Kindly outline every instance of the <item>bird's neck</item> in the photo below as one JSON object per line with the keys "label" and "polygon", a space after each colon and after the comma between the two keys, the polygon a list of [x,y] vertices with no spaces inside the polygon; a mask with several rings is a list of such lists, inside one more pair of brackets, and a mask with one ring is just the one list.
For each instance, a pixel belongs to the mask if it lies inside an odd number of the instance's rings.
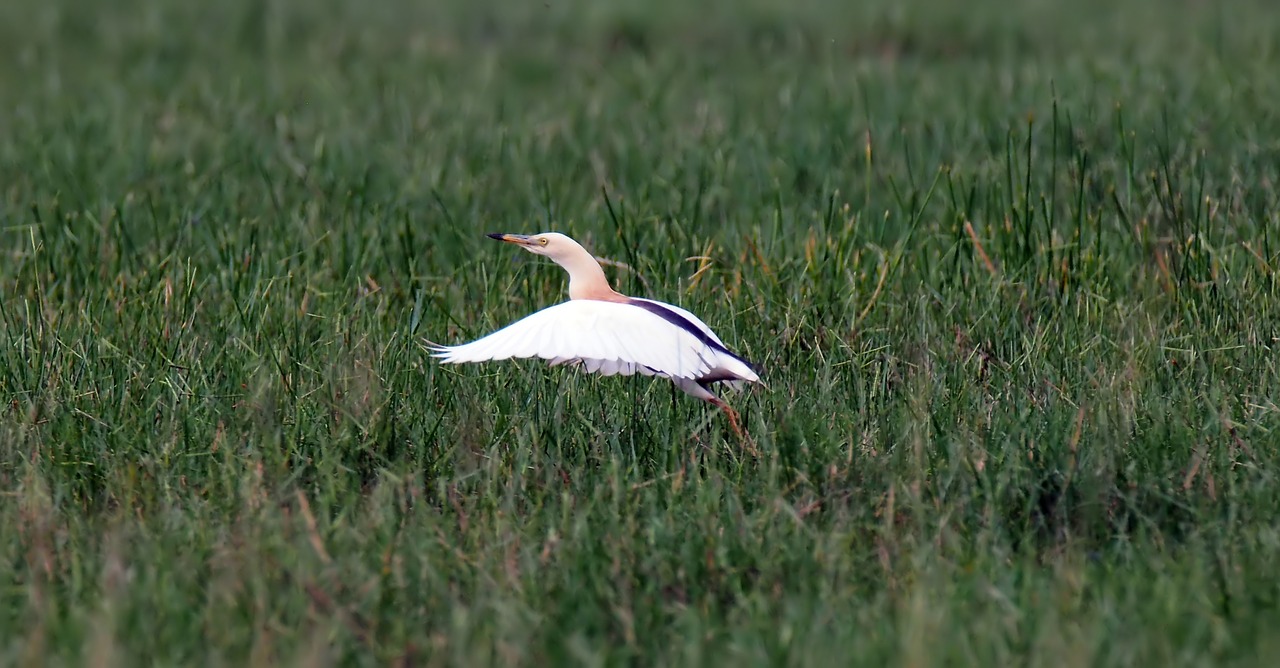
{"label": "bird's neck", "polygon": [[582,254],[569,259],[561,263],[569,274],[569,296],[571,300],[594,300],[603,301],[626,302],[626,297],[612,289],[599,263],[584,250]]}

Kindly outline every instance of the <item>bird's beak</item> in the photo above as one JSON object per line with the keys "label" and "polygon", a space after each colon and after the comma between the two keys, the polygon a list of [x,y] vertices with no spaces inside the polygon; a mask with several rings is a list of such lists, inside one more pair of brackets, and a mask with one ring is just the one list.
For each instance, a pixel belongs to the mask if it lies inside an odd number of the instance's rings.
{"label": "bird's beak", "polygon": [[535,243],[531,237],[523,235],[496,233],[489,233],[488,237],[498,240],[511,243],[522,246],[531,246]]}

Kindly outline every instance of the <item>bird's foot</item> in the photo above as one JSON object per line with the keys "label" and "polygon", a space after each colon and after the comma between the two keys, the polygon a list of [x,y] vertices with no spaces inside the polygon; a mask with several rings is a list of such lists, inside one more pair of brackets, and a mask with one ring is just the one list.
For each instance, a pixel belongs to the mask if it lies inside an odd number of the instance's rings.
{"label": "bird's foot", "polygon": [[722,410],[726,415],[732,429],[749,454],[755,457],[759,458],[759,452],[750,436],[740,427],[739,415],[737,411],[731,407],[725,402],[719,399],[715,399],[710,401]]}

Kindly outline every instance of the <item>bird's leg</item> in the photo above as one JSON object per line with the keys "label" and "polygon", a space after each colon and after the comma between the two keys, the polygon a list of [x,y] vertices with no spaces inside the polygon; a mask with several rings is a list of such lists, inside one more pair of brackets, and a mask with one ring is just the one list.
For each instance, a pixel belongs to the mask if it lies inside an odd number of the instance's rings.
{"label": "bird's leg", "polygon": [[741,442],[746,446],[749,453],[758,458],[759,453],[751,439],[741,427],[739,421],[738,412],[721,399],[717,398],[708,399],[708,401],[722,410],[726,415],[731,427]]}

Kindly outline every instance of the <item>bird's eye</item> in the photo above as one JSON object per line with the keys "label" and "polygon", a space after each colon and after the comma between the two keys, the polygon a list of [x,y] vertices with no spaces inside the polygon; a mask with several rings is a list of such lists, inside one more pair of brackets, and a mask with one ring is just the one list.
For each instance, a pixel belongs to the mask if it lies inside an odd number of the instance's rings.
{"label": "bird's eye", "polygon": [[548,239],[546,238],[541,238],[540,237],[539,242],[542,246],[546,246],[548,243]]}

